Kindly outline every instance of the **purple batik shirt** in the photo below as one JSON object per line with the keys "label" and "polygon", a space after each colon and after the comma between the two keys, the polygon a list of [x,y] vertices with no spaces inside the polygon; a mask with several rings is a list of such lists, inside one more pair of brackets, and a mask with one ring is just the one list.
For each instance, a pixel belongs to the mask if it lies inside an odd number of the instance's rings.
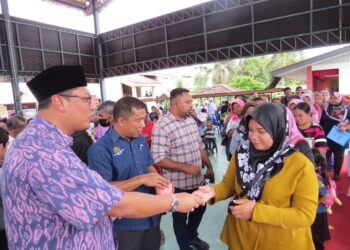
{"label": "purple batik shirt", "polygon": [[16,139],[12,146],[7,153],[3,166],[3,175],[1,180],[2,196],[3,201],[6,232],[10,249],[66,249],[115,249],[111,219],[105,214],[117,204],[124,195],[122,191],[110,185],[97,173],[89,169],[74,153],[71,149],[72,139],[51,123],[37,116]]}

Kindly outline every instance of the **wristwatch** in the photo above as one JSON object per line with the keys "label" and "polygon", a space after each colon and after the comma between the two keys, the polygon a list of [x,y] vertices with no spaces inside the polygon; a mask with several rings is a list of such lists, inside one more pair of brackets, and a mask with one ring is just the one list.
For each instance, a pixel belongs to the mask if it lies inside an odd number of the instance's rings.
{"label": "wristwatch", "polygon": [[178,200],[175,195],[176,194],[172,194],[172,199],[170,211],[172,212],[176,212],[179,206],[180,205]]}

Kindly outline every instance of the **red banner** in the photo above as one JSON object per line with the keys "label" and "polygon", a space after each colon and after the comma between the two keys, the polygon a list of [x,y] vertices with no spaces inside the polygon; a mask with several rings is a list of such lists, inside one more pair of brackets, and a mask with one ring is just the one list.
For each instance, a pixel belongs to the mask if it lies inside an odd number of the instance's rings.
{"label": "red banner", "polygon": [[338,75],[338,71],[339,73],[338,69],[330,69],[326,70],[322,70],[314,71],[312,73],[314,77],[329,75]]}

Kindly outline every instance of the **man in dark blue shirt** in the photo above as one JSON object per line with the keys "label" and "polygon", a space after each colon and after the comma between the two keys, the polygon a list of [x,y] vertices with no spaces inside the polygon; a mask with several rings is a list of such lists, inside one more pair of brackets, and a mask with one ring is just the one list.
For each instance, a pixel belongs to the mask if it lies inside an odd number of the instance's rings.
{"label": "man in dark blue shirt", "polygon": [[[122,97],[115,105],[113,110],[114,124],[109,131],[90,148],[88,152],[88,157],[89,167],[99,173],[103,178],[109,182],[114,182],[121,189],[125,191],[135,191],[152,194],[156,193],[154,187],[165,187],[170,183],[167,179],[158,174],[153,166],[154,162],[151,156],[146,139],[140,134],[145,125],[144,121],[146,117],[146,105],[138,99],[131,97]],[[159,250],[160,244],[159,215],[151,217],[136,219],[117,218],[114,222],[114,228],[115,236],[119,244],[119,249],[138,249]]]}

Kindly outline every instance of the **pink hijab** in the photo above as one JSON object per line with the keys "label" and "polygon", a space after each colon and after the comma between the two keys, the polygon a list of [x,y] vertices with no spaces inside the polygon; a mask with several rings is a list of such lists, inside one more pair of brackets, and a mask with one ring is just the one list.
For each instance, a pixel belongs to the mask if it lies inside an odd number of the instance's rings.
{"label": "pink hijab", "polygon": [[321,114],[316,110],[315,105],[314,96],[312,92],[307,92],[309,93],[304,93],[301,97],[303,101],[304,96],[305,97],[309,97],[310,101],[310,103],[308,103],[310,107],[312,115],[312,122],[315,124],[319,124]]}
{"label": "pink hijab", "polygon": [[232,107],[234,103],[235,105],[235,103],[241,107],[239,108],[243,108],[245,104],[244,101],[238,98],[237,98],[232,101],[230,107],[231,105],[231,119],[235,121],[239,119],[239,118],[238,114],[236,114],[232,112]]}
{"label": "pink hijab", "polygon": [[290,110],[289,106],[292,104],[298,105],[296,104],[303,102],[302,100],[298,99],[294,99],[288,102],[288,110]]}
{"label": "pink hijab", "polygon": [[288,108],[286,108],[288,121],[289,131],[289,144],[293,145],[294,146],[299,140],[304,138],[300,131],[299,130],[295,121],[294,115],[293,115],[292,111]]}
{"label": "pink hijab", "polygon": [[313,93],[305,93],[301,95],[301,99],[302,101],[305,97],[309,97],[311,103],[314,104],[315,103],[314,98],[314,97]]}

